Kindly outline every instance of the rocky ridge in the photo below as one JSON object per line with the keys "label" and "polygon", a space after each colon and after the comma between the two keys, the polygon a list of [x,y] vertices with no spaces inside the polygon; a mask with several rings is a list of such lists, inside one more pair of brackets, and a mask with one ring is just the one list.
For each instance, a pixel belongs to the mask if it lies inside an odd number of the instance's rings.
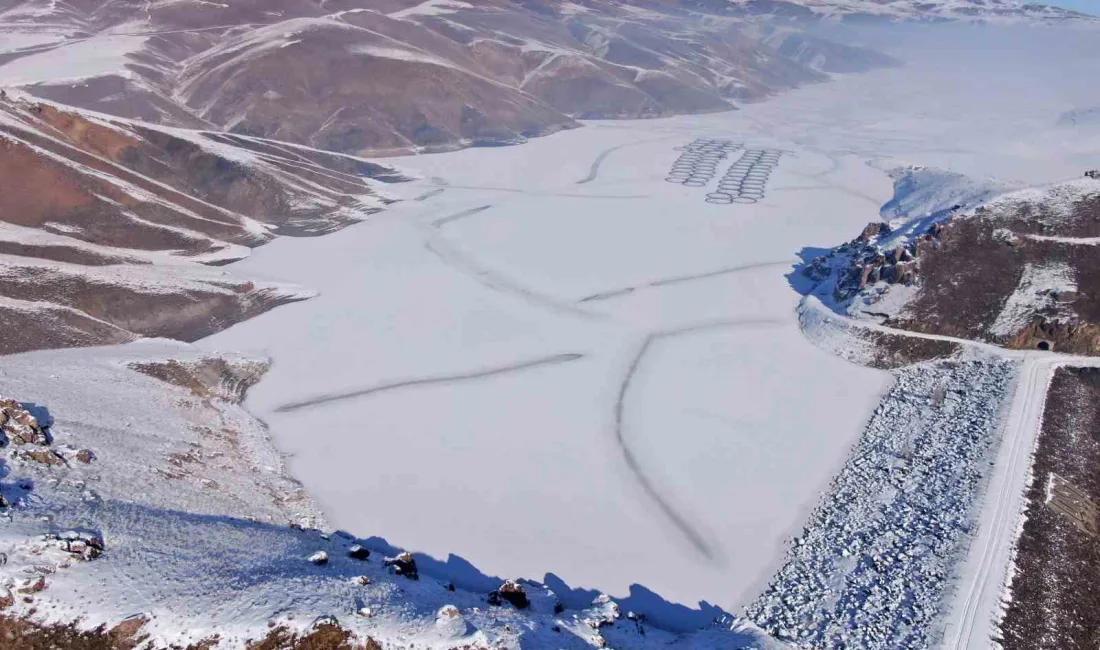
{"label": "rocky ridge", "polygon": [[968,208],[958,205],[935,213],[869,225],[857,238],[809,262],[801,269],[811,292],[839,313],[875,320],[895,328],[992,342],[1013,349],[1059,350],[1076,354],[1100,354],[1100,307],[1088,287],[1096,285],[1100,271],[1093,259],[1100,232],[1100,181],[1088,176],[1080,180],[1009,193]]}

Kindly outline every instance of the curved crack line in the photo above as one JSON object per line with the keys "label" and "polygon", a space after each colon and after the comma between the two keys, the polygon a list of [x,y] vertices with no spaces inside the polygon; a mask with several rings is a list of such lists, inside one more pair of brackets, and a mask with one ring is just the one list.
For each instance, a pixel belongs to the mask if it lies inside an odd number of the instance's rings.
{"label": "curved crack line", "polygon": [[614,429],[616,441],[628,468],[641,488],[670,522],[685,538],[695,551],[710,562],[715,563],[720,561],[718,553],[702,532],[692,525],[661,492],[655,482],[646,475],[636,454],[630,447],[626,439],[624,419],[626,398],[642,362],[650,350],[659,340],[678,337],[712,329],[782,324],[782,321],[771,319],[758,319],[754,320],[714,321],[662,332],[651,333],[646,336],[622,380],[614,410]]}
{"label": "curved crack line", "polygon": [[302,401],[285,404],[274,410],[279,413],[286,413],[334,402],[343,401],[408,387],[452,383],[468,380],[485,378],[524,370],[536,367],[563,364],[583,358],[585,354],[575,353],[564,353],[530,360],[499,367],[459,374],[427,377],[399,381],[347,392],[324,395]]}
{"label": "curved crack line", "polygon": [[645,284],[609,290],[589,295],[576,302],[580,303],[607,300],[617,298],[641,290],[660,287],[712,278],[744,271],[780,266],[784,266],[796,264],[798,260],[787,260],[756,263],[723,268],[711,271],[687,275],[669,277],[651,281]]}

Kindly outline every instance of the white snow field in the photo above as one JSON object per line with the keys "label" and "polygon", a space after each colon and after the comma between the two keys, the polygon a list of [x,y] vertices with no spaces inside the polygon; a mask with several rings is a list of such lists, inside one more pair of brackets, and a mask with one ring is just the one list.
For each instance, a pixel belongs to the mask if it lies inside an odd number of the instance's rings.
{"label": "white snow field", "polygon": [[[424,179],[397,189],[406,200],[365,223],[322,238],[274,241],[241,263],[243,273],[316,289],[320,297],[278,309],[200,342],[202,348],[266,353],[274,360],[270,372],[250,392],[247,406],[268,424],[294,475],[321,504],[331,524],[360,536],[371,535],[497,576],[542,579],[569,604],[590,602],[593,594],[569,589],[599,589],[667,626],[695,626],[722,609],[735,612],[762,591],[834,477],[891,381],[891,375],[848,363],[812,345],[798,329],[797,296],[785,278],[796,261],[854,237],[894,195],[888,171],[903,163],[926,164],[975,177],[980,188],[1055,181],[1077,176],[1100,147],[1100,136],[1055,132],[1056,116],[1077,105],[1096,105],[1100,89],[1068,83],[1073,74],[1041,76],[1042,57],[1018,64],[976,42],[973,51],[952,51],[907,67],[842,78],[728,114],[635,122],[603,122],[510,148],[482,149],[393,160]],[[739,153],[721,161],[710,185],[698,189],[664,181],[684,146],[700,138],[726,138],[754,149],[783,152],[756,204],[715,205],[704,201]],[[1066,92],[1028,92],[1018,77],[1026,72],[1040,86],[1063,78]],[[1095,66],[1096,56],[1083,52],[1065,66]]]}

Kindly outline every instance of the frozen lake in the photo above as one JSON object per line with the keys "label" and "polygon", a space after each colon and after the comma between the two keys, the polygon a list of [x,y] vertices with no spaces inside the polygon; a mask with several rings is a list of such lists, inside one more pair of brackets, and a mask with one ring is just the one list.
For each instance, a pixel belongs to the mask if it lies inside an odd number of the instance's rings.
{"label": "frozen lake", "polygon": [[[886,388],[890,375],[847,363],[812,346],[799,332],[794,310],[798,297],[785,279],[803,248],[832,247],[855,236],[892,196],[892,183],[883,171],[896,159],[1033,184],[1078,175],[1089,139],[1050,130],[1059,113],[1088,99],[1063,95],[1028,101],[1012,77],[991,75],[982,93],[943,93],[965,78],[958,63],[945,56],[938,62],[841,79],[728,114],[637,122],[596,123],[524,145],[391,160],[424,179],[390,189],[406,199],[368,222],[322,238],[274,241],[240,264],[242,273],[296,283],[320,291],[320,296],[247,321],[200,343],[206,347],[264,352],[275,360],[269,375],[249,393],[248,407],[269,424],[277,445],[291,457],[291,470],[324,506],[333,526],[443,558],[454,553],[490,575],[542,579],[551,572],[570,585],[626,596],[635,584],[691,607],[703,601],[734,611],[757,593],[784,555],[784,540],[801,527]],[[684,147],[699,138],[721,138],[780,155],[756,203],[717,205],[703,201],[744,150],[722,159],[706,188],[666,182]]]}

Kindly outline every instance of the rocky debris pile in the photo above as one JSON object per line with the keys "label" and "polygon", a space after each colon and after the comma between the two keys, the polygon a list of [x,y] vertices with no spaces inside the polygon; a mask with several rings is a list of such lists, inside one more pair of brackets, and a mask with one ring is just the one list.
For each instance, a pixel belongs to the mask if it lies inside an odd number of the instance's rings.
{"label": "rocky debris pile", "polygon": [[48,466],[63,466],[67,465],[66,460],[58,453],[51,449],[19,449],[12,452],[12,458],[27,462],[33,462]]}
{"label": "rocky debris pile", "polygon": [[488,598],[489,605],[500,606],[504,601],[519,609],[527,609],[531,604],[524,588],[519,582],[512,580],[508,580],[501,585],[498,589],[489,593]]}
{"label": "rocky debris pile", "polygon": [[68,531],[58,535],[50,535],[47,539],[56,540],[58,548],[67,553],[87,561],[94,560],[100,557],[106,549],[103,539],[99,534],[75,531]]}
{"label": "rocky debris pile", "polygon": [[989,469],[988,454],[997,433],[998,412],[1008,395],[1016,364],[998,360],[930,362],[897,370],[897,382],[878,406],[854,450],[800,536],[792,540],[785,564],[762,595],[747,607],[748,617],[781,640],[809,647],[878,649],[930,647],[938,607],[975,515],[982,474]]}
{"label": "rocky debris pile", "polygon": [[401,576],[407,577],[411,580],[419,580],[419,575],[416,562],[411,553],[407,552],[403,552],[392,558],[385,558],[383,565],[387,567],[392,567],[395,574]]}
{"label": "rocky debris pile", "polygon": [[884,248],[878,243],[892,235],[891,226],[884,222],[872,222],[867,225],[858,237],[826,254],[815,258],[801,270],[804,276],[816,282],[822,282],[834,277],[833,299],[842,303],[851,299],[869,286],[879,283],[911,285],[917,280],[918,260],[941,246],[940,237],[954,213],[945,220],[934,223],[917,236]]}
{"label": "rocky debris pile", "polygon": [[4,446],[9,442],[16,445],[30,444],[44,446],[48,446],[51,442],[48,427],[40,424],[37,419],[18,401],[11,399],[0,399],[0,443],[0,447]]}

